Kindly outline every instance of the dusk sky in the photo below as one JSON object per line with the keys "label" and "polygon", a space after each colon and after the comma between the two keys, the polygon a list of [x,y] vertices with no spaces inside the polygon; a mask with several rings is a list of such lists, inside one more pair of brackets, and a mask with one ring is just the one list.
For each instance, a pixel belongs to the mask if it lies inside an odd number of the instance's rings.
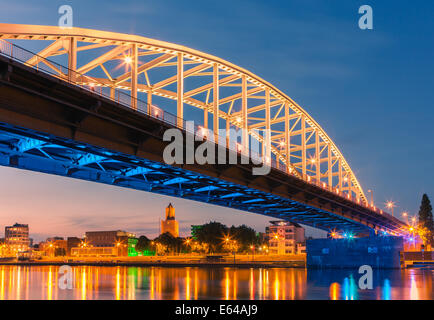
{"label": "dusk sky", "polygon": [[[365,191],[373,188],[375,204],[383,208],[386,200],[396,201],[395,213],[406,211],[413,215],[418,211],[422,194],[427,193],[434,201],[434,107],[434,2],[426,1],[270,0],[266,1],[240,0],[198,1],[194,0],[88,1],[18,0],[14,2],[1,0],[0,23],[56,25],[59,17],[57,10],[61,4],[70,4],[74,11],[74,26],[79,27],[135,34],[179,44],[215,55],[247,69],[273,84],[300,104],[323,128],[343,153]],[[82,236],[85,231],[120,229],[154,237],[159,233],[159,218],[163,218],[165,207],[172,201],[184,236],[189,234],[191,224],[199,224],[214,220],[230,225],[246,224],[262,232],[270,219],[264,216],[133,190],[4,167],[0,167],[0,238],[4,231],[4,226],[17,222],[30,224],[31,237],[38,241],[50,236]],[[374,30],[362,30],[358,28],[359,7],[365,4],[371,5],[374,13]]]}

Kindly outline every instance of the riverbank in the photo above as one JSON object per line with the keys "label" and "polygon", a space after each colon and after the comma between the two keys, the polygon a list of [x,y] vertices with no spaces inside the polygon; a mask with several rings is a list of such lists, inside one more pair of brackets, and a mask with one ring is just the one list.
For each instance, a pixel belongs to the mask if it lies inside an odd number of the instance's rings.
{"label": "riverbank", "polygon": [[267,256],[255,256],[241,255],[237,257],[229,256],[222,256],[220,261],[211,261],[203,256],[164,256],[142,257],[87,257],[73,258],[67,257],[45,258],[37,260],[33,260],[19,261],[15,259],[7,261],[5,260],[0,261],[0,265],[46,266],[51,265],[59,266],[66,264],[72,266],[136,266],[140,267],[144,266],[173,267],[228,267],[251,268],[268,268],[272,267],[285,268],[304,268],[306,265],[305,255],[275,256],[265,255]]}

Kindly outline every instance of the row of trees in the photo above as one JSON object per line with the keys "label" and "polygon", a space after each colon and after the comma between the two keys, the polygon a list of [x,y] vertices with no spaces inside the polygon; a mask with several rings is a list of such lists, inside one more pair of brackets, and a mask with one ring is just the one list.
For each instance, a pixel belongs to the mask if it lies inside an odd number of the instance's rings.
{"label": "row of trees", "polygon": [[209,247],[209,252],[215,253],[216,252],[224,252],[228,251],[243,252],[249,251],[251,246],[257,246],[262,244],[259,236],[256,231],[246,225],[242,225],[237,227],[234,226],[228,227],[218,222],[211,222],[201,226],[197,231],[196,238],[200,243],[206,243]]}
{"label": "row of trees", "polygon": [[197,231],[194,238],[175,238],[169,233],[165,233],[152,240],[148,239],[145,235],[140,237],[136,246],[136,251],[142,252],[147,251],[154,251],[158,254],[181,253],[188,253],[192,252],[207,253],[238,252],[246,252],[251,251],[253,247],[262,245],[261,239],[255,230],[245,225],[228,227],[218,222],[211,222],[201,226]]}

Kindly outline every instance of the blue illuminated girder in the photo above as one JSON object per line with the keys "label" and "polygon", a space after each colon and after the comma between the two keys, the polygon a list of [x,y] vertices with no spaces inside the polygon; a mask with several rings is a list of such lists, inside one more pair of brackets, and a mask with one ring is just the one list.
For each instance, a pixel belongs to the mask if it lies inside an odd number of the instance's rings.
{"label": "blue illuminated girder", "polygon": [[355,221],[333,214],[329,212],[269,193],[165,164],[88,145],[71,140],[67,140],[2,123],[0,123],[0,165],[14,167],[119,186],[198,201],[265,215],[272,217],[300,223],[328,231],[332,229],[356,233],[366,233],[370,231],[368,227]]}

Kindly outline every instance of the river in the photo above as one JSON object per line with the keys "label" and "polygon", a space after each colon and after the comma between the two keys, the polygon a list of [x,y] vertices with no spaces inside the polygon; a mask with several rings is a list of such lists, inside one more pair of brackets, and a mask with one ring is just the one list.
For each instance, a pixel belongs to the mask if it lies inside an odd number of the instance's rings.
{"label": "river", "polygon": [[433,282],[434,270],[409,269],[405,270],[373,270],[373,289],[360,290],[358,286],[360,276],[356,270],[308,270],[301,268],[271,268],[263,269],[178,267],[180,268],[158,267],[110,267],[76,266],[71,269],[72,278],[71,289],[64,289],[59,283],[59,266],[29,266],[1,265],[0,270],[0,299],[40,299],[49,300],[90,299],[219,299],[223,300],[244,299],[288,299],[310,299],[355,300],[360,299],[383,300],[395,299],[434,300]]}

